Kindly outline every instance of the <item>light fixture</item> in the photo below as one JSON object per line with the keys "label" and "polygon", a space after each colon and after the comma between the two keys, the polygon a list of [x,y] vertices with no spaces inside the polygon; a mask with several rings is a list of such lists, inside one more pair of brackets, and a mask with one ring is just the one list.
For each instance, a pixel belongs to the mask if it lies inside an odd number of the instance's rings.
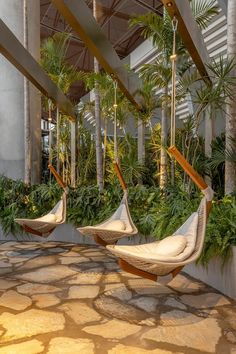
{"label": "light fixture", "polygon": [[167,3],[167,7],[169,7],[173,6],[173,3],[171,1]]}

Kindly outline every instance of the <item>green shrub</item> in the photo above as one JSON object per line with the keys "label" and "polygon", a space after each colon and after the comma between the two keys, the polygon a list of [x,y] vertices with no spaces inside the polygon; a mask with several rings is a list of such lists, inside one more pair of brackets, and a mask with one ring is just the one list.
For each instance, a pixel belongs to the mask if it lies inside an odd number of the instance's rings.
{"label": "green shrub", "polygon": [[[159,188],[151,186],[135,186],[129,188],[129,201],[130,211],[134,222],[139,230],[140,234],[147,236],[151,235],[158,239],[171,235],[186,219],[193,211],[197,209],[200,199],[200,194],[195,192],[190,196],[178,186],[173,187],[169,187],[163,192]],[[60,197],[61,193],[61,189],[58,185],[50,184],[45,184],[28,187],[22,182],[18,181],[14,181],[5,177],[0,177],[0,221],[3,231],[6,235],[10,233],[16,235],[23,232],[19,225],[14,222],[14,218],[21,217],[35,218],[45,214],[53,207]],[[68,204],[67,220],[77,226],[93,225],[101,222],[112,214],[116,209],[120,202],[123,193],[118,185],[109,186],[101,194],[96,186],[80,186],[79,188],[69,191]],[[208,223],[204,248],[199,261],[205,266],[213,256],[221,256],[223,264],[230,257],[232,245],[236,245],[236,196],[230,196],[214,202]]]}

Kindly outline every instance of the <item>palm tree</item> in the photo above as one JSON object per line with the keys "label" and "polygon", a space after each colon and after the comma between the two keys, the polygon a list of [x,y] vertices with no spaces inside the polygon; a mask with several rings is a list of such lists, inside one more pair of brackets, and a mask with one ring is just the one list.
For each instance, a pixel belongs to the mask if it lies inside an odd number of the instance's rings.
{"label": "palm tree", "polygon": [[[102,153],[102,149],[101,130],[101,126],[100,105],[100,98],[99,91],[97,83],[95,83],[94,92],[94,105],[95,109],[94,110],[95,114],[96,128],[95,139],[96,137],[96,157],[97,179],[97,184],[100,190],[104,189],[103,188],[103,170]],[[96,20],[98,20],[98,13],[97,4],[96,0],[93,0],[93,14]],[[99,73],[99,64],[98,60],[94,57],[94,71],[95,73]]]}
{"label": "palm tree", "polygon": [[[50,37],[43,41],[41,49],[41,64],[51,78],[66,95],[70,88],[73,83],[82,79],[84,73],[76,71],[76,69],[66,61],[66,54],[70,37],[70,35],[65,33],[57,33],[52,37]],[[61,116],[58,107],[56,109],[57,133],[57,146],[56,150],[57,160],[57,168],[58,174],[60,171],[60,158],[63,154],[62,149],[64,148],[61,143],[61,134],[60,130],[61,120]]]}
{"label": "palm tree", "polygon": [[[232,90],[233,93],[232,96],[228,101],[226,112],[226,151],[232,152],[232,153],[236,151],[236,95],[235,90]],[[233,0],[228,0],[228,6],[227,29],[227,50],[229,58],[235,58],[236,52],[236,38],[235,34],[236,28],[236,2]],[[236,190],[236,162],[231,160],[226,160],[225,169],[225,194],[230,194]],[[231,72],[231,76],[234,77],[236,76],[236,68],[234,67]]]}

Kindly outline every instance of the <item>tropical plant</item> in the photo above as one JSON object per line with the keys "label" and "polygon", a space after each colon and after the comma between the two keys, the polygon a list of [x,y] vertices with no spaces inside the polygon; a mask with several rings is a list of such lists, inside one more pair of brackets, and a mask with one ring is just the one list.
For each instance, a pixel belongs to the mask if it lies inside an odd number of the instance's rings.
{"label": "tropical plant", "polygon": [[[70,65],[66,60],[66,55],[70,39],[70,35],[66,33],[55,33],[53,36],[48,38],[42,42],[41,49],[41,59],[40,63],[51,78],[64,93],[67,94],[71,86],[77,81],[81,80],[83,77],[83,72],[78,72],[73,65]],[[63,138],[65,141],[65,128],[61,134],[61,126],[66,127],[67,123],[64,115],[63,119],[59,111],[58,107],[56,107],[56,152],[57,170],[59,174],[61,168],[60,166],[62,162],[62,168],[65,172],[66,167],[64,161],[64,153],[68,144],[66,146],[61,139],[63,134]],[[69,153],[67,150],[67,156]]]}
{"label": "tropical plant", "polygon": [[[152,186],[130,186],[129,191],[129,204],[132,217],[141,234],[147,236],[153,236],[158,239],[172,234],[197,207],[200,199],[199,192],[192,191],[191,195],[185,192],[181,185],[169,186],[165,193],[159,188]],[[2,176],[0,179],[0,222],[5,234],[13,233],[18,236],[23,230],[14,222],[14,218],[26,216],[32,218],[43,215],[55,205],[56,201],[60,198],[61,188],[55,184],[29,186],[20,181],[14,181],[8,178]],[[120,186],[113,183],[101,192],[96,185],[84,186],[74,189],[69,189],[68,204],[68,211],[67,215],[68,221],[76,225],[81,225],[96,224],[102,221],[111,215],[116,209],[122,194]],[[199,260],[202,264],[206,265],[212,257],[220,256],[224,264],[231,255],[231,245],[236,245],[236,197],[233,196],[214,201],[207,228],[206,240],[203,252]]]}
{"label": "tropical plant", "polygon": [[[171,79],[171,62],[170,57],[172,53],[173,31],[176,24],[174,24],[168,14],[165,11],[162,19],[154,13],[138,16],[131,19],[130,24],[131,26],[138,25],[142,28],[142,35],[146,38],[151,38],[154,46],[158,49],[158,55],[154,63],[144,65],[141,74],[143,76],[148,80],[153,82],[157,87],[159,89],[162,103],[162,117],[161,148],[160,153],[161,157],[160,184],[163,188],[167,182],[167,156],[166,152],[167,136],[168,132],[167,128],[168,124],[168,107],[170,100],[168,99],[169,91],[168,87]],[[192,9],[194,17],[201,28],[205,28],[209,22],[218,12],[218,8],[215,4],[215,0],[191,0],[190,5]],[[177,70],[179,77],[191,67],[192,63],[180,37],[177,33],[176,35],[176,52],[178,56],[178,63]],[[174,171],[172,167],[172,175]],[[173,181],[174,176],[172,176]]]}

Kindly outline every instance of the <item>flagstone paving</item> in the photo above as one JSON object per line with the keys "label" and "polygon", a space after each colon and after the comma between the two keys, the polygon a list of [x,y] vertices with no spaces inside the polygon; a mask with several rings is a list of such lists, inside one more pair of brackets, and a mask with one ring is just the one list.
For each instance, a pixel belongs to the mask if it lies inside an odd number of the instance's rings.
{"label": "flagstone paving", "polygon": [[105,248],[86,245],[77,245],[69,243],[43,242],[5,242],[0,245],[0,354],[161,354],[236,354],[236,306],[235,302],[219,293],[214,289],[182,273],[166,286],[120,271],[115,259]]}

